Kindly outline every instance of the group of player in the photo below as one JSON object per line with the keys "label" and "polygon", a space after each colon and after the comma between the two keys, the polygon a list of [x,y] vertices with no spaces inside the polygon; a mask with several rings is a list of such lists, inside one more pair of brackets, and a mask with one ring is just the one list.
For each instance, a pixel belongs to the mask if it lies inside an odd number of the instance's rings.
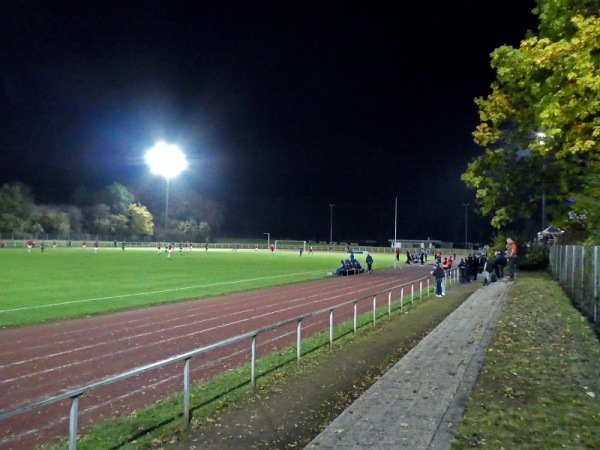
{"label": "group of player", "polygon": [[[27,241],[27,249],[29,254],[37,244],[35,240],[31,239]],[[96,255],[100,246],[98,241],[97,240],[92,243],[92,246]],[[39,247],[42,253],[46,250],[46,244],[45,240],[42,240],[39,245]],[[66,244],[66,248],[72,248],[72,241],[67,239]],[[87,248],[87,241],[83,240],[82,243],[82,247],[83,249]],[[52,248],[56,249],[57,245],[56,241],[52,241]],[[124,251],[125,244],[123,241],[122,245]]]}
{"label": "group of player", "polygon": [[351,251],[349,251],[350,255],[349,259],[341,260],[340,263],[341,263],[340,267],[336,269],[335,274],[336,276],[343,275],[347,275],[357,273],[365,273],[363,272],[372,273],[373,259],[371,255],[367,253],[366,260],[367,268],[365,269],[355,257],[354,253]]}

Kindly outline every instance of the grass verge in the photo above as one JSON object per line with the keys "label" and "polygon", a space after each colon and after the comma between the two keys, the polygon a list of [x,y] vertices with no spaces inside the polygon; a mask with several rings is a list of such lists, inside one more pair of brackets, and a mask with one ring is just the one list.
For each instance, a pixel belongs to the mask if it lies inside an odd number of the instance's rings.
{"label": "grass verge", "polygon": [[501,319],[497,327],[495,339],[486,356],[482,370],[452,445],[452,449],[476,448],[533,449],[563,448],[576,449],[600,448],[600,345],[589,324],[571,304],[556,282],[548,274],[521,272],[504,307]]}

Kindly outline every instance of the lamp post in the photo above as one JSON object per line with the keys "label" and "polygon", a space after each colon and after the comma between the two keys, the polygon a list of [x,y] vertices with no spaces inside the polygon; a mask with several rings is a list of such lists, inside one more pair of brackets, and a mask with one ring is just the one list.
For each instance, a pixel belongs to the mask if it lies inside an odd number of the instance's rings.
{"label": "lamp post", "polygon": [[[541,229],[543,230],[545,229],[546,207],[545,181],[545,164],[542,158],[542,188],[541,211]],[[536,132],[536,140],[538,145],[542,146],[545,144],[546,134],[543,132]]]}
{"label": "lamp post", "polygon": [[268,242],[268,246],[266,247],[270,248],[270,233],[262,233],[266,235],[267,235]]}
{"label": "lamp post", "polygon": [[330,208],[330,245],[332,248],[333,244],[332,236],[333,222],[333,206],[334,208],[335,204],[329,204]]}
{"label": "lamp post", "polygon": [[468,249],[468,207],[471,206],[467,203],[463,203],[463,205],[465,208],[465,249]]}
{"label": "lamp post", "polygon": [[176,145],[166,143],[161,141],[157,143],[150,149],[146,152],[145,159],[152,173],[162,176],[166,179],[166,195],[165,218],[165,235],[168,229],[168,212],[169,190],[170,179],[177,176],[188,167],[188,163],[184,154]]}

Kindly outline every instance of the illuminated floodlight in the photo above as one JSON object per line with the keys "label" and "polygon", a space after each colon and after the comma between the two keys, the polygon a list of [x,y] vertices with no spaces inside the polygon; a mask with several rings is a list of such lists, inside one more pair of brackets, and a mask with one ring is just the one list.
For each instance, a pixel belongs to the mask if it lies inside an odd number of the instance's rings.
{"label": "illuminated floodlight", "polygon": [[184,153],[175,145],[166,143],[161,141],[157,143],[150,149],[146,152],[145,159],[152,173],[162,176],[166,179],[166,197],[165,220],[165,234],[168,229],[168,213],[169,191],[169,183],[170,179],[176,177],[189,166]]}
{"label": "illuminated floodlight", "polygon": [[165,177],[167,180],[176,177],[189,166],[184,153],[175,145],[166,143],[161,141],[155,144],[152,148],[148,150],[145,156],[145,159],[152,173]]}

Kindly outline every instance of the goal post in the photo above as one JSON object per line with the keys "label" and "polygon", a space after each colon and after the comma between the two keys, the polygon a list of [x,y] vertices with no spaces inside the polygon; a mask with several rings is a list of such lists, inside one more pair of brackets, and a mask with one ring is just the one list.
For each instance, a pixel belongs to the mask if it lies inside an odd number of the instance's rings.
{"label": "goal post", "polygon": [[305,252],[306,248],[306,241],[286,240],[275,240],[275,250],[281,250],[298,251],[301,247]]}

